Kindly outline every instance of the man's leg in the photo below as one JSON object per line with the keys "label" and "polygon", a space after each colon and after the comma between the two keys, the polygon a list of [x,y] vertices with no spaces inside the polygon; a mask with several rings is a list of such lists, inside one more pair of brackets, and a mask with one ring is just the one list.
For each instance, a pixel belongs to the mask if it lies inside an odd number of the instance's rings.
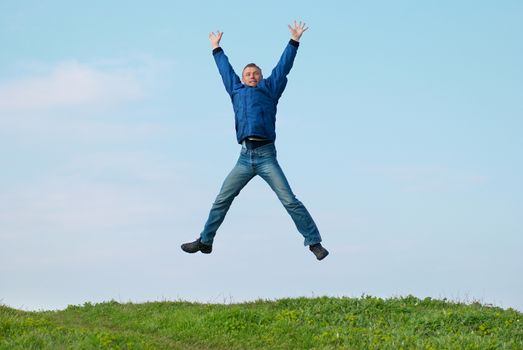
{"label": "man's leg", "polygon": [[206,223],[200,237],[202,243],[208,245],[212,245],[216,232],[222,223],[234,199],[248,182],[255,176],[253,168],[247,163],[243,153],[242,153],[237,163],[225,179],[219,193],[214,202],[211,209]]}
{"label": "man's leg", "polygon": [[304,236],[304,245],[313,245],[322,241],[321,237],[318,229],[311,216],[303,204],[295,196],[282,170],[277,161],[275,153],[272,157],[265,157],[259,166],[258,173],[269,185],[276,194],[293,220],[298,230]]}

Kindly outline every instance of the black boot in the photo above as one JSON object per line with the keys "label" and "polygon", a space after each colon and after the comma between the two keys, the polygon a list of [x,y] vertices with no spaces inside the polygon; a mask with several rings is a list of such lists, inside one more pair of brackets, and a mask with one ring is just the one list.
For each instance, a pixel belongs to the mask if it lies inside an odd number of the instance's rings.
{"label": "black boot", "polygon": [[201,239],[199,237],[196,241],[188,243],[182,244],[181,247],[182,250],[188,253],[195,253],[199,251],[200,251],[205,254],[210,254],[212,251],[212,245],[209,245],[201,243]]}
{"label": "black boot", "polygon": [[321,244],[322,243],[315,243],[317,244],[310,245],[309,248],[314,254],[318,260],[321,260],[325,258],[329,253]]}

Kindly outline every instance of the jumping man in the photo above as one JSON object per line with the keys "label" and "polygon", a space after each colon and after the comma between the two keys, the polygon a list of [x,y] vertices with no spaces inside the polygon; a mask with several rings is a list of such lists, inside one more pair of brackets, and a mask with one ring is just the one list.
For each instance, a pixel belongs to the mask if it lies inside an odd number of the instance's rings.
{"label": "jumping man", "polygon": [[209,39],[213,49],[212,53],[227,92],[231,99],[234,110],[237,142],[242,145],[238,161],[224,181],[220,191],[213,204],[203,230],[196,241],[182,244],[181,249],[189,253],[201,252],[207,254],[211,253],[214,238],[234,199],[251,179],[257,175],[262,177],[276,194],[304,238],[304,243],[320,261],[330,253],[320,244],[322,240],[318,228],[306,208],[295,196],[277,160],[277,154],[274,142],[276,138],[275,128],[277,105],[287,83],[287,77],[292,67],[299,45],[299,40],[307,28],[304,23],[294,21],[294,25],[289,27],[291,38],[280,59],[268,78],[263,78],[261,69],[254,63],[247,64],[243,70],[241,81],[234,71],[220,44],[223,32],[209,33]]}

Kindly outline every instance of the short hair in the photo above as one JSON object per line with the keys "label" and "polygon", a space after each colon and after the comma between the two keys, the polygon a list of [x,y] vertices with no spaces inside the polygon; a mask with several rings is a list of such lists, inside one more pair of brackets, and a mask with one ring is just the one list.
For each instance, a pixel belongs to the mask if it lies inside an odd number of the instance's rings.
{"label": "short hair", "polygon": [[254,63],[250,63],[248,64],[243,68],[242,73],[246,68],[253,67],[257,68],[260,72],[262,71],[261,68]]}

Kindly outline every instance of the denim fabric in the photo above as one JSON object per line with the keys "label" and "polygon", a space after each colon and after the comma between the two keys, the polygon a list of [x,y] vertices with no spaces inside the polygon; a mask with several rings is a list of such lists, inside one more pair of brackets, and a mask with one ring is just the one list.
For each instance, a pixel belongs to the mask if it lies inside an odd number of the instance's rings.
{"label": "denim fabric", "polygon": [[269,185],[276,194],[283,205],[293,220],[298,230],[304,236],[304,245],[309,245],[321,242],[321,237],[317,227],[308,211],[305,207],[295,196],[283,172],[276,159],[276,149],[273,143],[252,150],[242,147],[239,159],[234,167],[224,181],[220,191],[211,209],[206,223],[204,229],[201,234],[201,242],[205,244],[212,244],[217,230],[222,223],[234,199],[248,182],[256,175],[261,176]]}

